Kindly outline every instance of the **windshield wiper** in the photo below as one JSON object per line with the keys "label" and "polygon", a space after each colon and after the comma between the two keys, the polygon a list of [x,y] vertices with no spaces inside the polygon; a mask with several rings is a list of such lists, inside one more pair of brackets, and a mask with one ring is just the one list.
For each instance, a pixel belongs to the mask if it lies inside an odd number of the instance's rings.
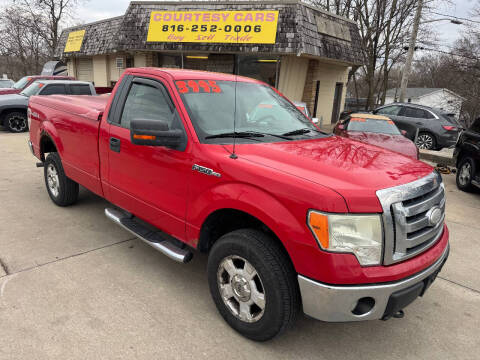
{"label": "windshield wiper", "polygon": [[206,139],[223,138],[232,137],[230,138],[236,137],[240,138],[259,137],[271,136],[287,140],[291,140],[292,139],[284,135],[279,135],[275,134],[267,133],[252,131],[245,131],[243,132],[232,132],[213,135],[211,135],[204,138]]}
{"label": "windshield wiper", "polygon": [[282,134],[283,136],[287,136],[302,135],[308,133],[312,131],[312,129],[304,128],[303,129],[299,129],[295,130]]}
{"label": "windshield wiper", "polygon": [[288,136],[301,135],[309,133],[313,131],[316,132],[320,133],[325,134],[325,133],[317,129],[305,128],[301,128],[303,129],[299,129],[295,130],[282,134],[282,136]]}
{"label": "windshield wiper", "polygon": [[227,132],[229,133],[224,133],[207,136],[206,135],[205,139],[224,138],[231,138],[236,137],[240,138],[257,137],[263,137],[264,135],[260,133],[252,132]]}

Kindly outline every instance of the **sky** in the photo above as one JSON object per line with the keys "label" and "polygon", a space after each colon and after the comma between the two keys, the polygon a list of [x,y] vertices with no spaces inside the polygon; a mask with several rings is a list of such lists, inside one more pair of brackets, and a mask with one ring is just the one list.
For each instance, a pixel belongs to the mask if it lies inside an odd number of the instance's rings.
{"label": "sky", "polygon": [[[119,16],[124,14],[130,2],[129,0],[86,0],[78,9],[76,16],[78,22],[86,23],[104,19],[110,17]],[[471,11],[478,0],[443,0],[443,5],[438,6],[437,12],[464,18],[472,18]],[[446,48],[461,36],[461,32],[466,28],[464,26],[452,24],[446,21],[432,23],[430,26],[435,29],[438,35],[438,42]],[[430,18],[445,18],[438,15],[434,15]]]}

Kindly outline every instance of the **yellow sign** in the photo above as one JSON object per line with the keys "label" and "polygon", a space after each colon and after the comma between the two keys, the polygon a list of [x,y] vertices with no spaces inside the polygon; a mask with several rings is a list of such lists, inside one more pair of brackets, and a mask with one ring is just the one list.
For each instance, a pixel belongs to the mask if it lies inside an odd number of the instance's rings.
{"label": "yellow sign", "polygon": [[241,43],[264,44],[275,44],[276,40],[278,17],[278,11],[152,11],[147,38],[147,42],[181,42],[204,43]]}
{"label": "yellow sign", "polygon": [[80,30],[78,31],[70,32],[68,36],[68,37],[64,51],[65,52],[73,52],[80,51],[83,41],[85,33],[85,30]]}

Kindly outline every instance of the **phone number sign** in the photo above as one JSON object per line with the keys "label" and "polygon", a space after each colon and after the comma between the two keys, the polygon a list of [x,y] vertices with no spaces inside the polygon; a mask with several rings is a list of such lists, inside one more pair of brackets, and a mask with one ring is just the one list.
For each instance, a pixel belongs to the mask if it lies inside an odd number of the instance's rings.
{"label": "phone number sign", "polygon": [[203,43],[241,43],[264,44],[275,44],[277,31],[278,17],[278,11],[152,11],[147,38],[147,42],[180,42]]}

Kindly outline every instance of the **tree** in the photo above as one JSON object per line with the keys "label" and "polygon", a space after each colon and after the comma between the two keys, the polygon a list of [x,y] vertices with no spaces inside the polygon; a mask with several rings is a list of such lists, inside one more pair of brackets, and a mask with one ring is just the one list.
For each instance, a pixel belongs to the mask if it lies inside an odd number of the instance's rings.
{"label": "tree", "polygon": [[61,26],[67,21],[72,19],[74,10],[79,4],[80,0],[12,0],[18,7],[20,9],[31,16],[40,20],[33,23],[31,25],[34,31],[40,34],[47,45],[48,49],[49,55],[53,57],[56,48],[61,34]]}

